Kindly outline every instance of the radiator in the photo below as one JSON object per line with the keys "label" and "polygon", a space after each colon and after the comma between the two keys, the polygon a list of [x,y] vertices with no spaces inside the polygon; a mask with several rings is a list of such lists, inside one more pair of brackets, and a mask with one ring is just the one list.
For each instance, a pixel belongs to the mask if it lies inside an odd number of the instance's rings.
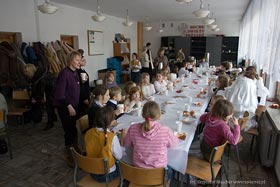
{"label": "radiator", "polygon": [[273,123],[270,119],[269,115],[266,110],[265,112],[263,112],[261,117],[258,123],[258,127],[259,135],[257,139],[258,143],[258,147],[260,162],[262,166],[270,167],[274,166],[276,154],[277,152],[277,141],[278,135],[276,131],[275,131],[272,123]]}

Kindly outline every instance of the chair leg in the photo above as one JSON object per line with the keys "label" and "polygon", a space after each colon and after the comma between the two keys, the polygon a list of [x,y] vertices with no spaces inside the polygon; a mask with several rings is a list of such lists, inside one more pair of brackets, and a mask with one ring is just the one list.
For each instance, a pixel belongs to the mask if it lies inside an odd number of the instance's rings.
{"label": "chair leg", "polygon": [[240,177],[243,177],[240,163],[240,159],[239,154],[238,145],[235,145],[236,153],[236,157],[237,155],[238,162],[240,173]]}
{"label": "chair leg", "polygon": [[252,151],[254,139],[255,137],[255,135],[252,135],[252,138],[250,147],[250,151]]}
{"label": "chair leg", "polygon": [[8,147],[10,158],[11,159],[13,159],[12,148],[9,135],[7,135],[8,144],[7,142],[8,146]]}
{"label": "chair leg", "polygon": [[222,169],[225,174],[226,179],[228,186],[229,187],[230,187],[230,185],[228,181],[229,181],[228,174],[224,165],[224,157],[222,157]]}

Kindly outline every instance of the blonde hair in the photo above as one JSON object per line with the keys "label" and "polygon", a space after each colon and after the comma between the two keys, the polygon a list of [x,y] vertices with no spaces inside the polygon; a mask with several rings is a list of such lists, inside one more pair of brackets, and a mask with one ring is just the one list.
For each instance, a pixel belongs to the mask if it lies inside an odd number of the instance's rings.
{"label": "blonde hair", "polygon": [[142,101],[142,93],[139,87],[137,86],[135,86],[131,88],[129,92],[129,98],[131,102],[133,99],[133,95],[137,92],[141,93],[140,94],[140,98]]}
{"label": "blonde hair", "polygon": [[28,78],[32,78],[34,75],[37,69],[34,64],[26,64],[24,67],[24,73]]}
{"label": "blonde hair", "polygon": [[122,91],[120,87],[116,86],[112,87],[109,89],[109,94],[111,99],[115,96],[117,96],[120,92],[121,94],[121,90]]}
{"label": "blonde hair", "polygon": [[161,110],[159,105],[154,101],[149,101],[144,104],[142,112],[142,116],[145,120],[145,122],[143,122],[141,127],[142,131],[150,131],[151,129],[150,123],[148,123],[152,120],[153,121],[160,119],[161,114]]}
{"label": "blonde hair", "polygon": [[81,54],[77,51],[72,51],[69,55],[68,53],[67,60],[68,65],[70,65],[70,64],[75,58],[77,56],[81,57]]}
{"label": "blonde hair", "polygon": [[143,80],[145,77],[149,77],[150,80],[150,75],[148,73],[144,72],[141,74],[141,84],[143,84]]}

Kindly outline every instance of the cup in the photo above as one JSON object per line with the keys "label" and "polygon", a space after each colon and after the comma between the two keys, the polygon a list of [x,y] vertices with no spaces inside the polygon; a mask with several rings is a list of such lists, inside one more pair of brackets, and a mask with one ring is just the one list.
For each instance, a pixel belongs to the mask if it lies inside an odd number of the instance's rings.
{"label": "cup", "polygon": [[80,73],[81,79],[83,81],[87,81],[87,74],[85,73]]}
{"label": "cup", "polygon": [[186,111],[190,111],[190,104],[185,104],[185,109]]}
{"label": "cup", "polygon": [[188,103],[192,103],[192,99],[194,99],[190,96],[187,96],[188,100],[187,98],[188,102]]}
{"label": "cup", "polygon": [[124,113],[124,104],[118,104],[117,107],[119,109],[120,113]]}
{"label": "cup", "polygon": [[183,112],[181,111],[177,111],[177,116],[179,121],[181,121],[183,117]]}
{"label": "cup", "polygon": [[142,108],[138,108],[137,111],[137,116],[140,117],[142,116]]}
{"label": "cup", "polygon": [[155,101],[155,97],[154,96],[150,96],[149,100],[151,101]]}
{"label": "cup", "polygon": [[164,93],[165,96],[168,96],[168,90],[165,90]]}
{"label": "cup", "polygon": [[136,104],[137,108],[140,108],[142,103],[140,102],[142,101],[138,101]]}
{"label": "cup", "polygon": [[179,121],[174,122],[176,123],[177,132],[180,133],[182,132],[182,123],[183,122]]}

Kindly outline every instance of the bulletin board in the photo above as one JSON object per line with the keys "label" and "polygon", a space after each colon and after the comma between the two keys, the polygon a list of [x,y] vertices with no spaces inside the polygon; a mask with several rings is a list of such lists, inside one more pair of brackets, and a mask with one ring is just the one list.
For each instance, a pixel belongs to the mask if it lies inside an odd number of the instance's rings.
{"label": "bulletin board", "polygon": [[103,55],[104,53],[104,36],[103,31],[98,31],[88,30],[88,54],[89,56],[98,55]]}

